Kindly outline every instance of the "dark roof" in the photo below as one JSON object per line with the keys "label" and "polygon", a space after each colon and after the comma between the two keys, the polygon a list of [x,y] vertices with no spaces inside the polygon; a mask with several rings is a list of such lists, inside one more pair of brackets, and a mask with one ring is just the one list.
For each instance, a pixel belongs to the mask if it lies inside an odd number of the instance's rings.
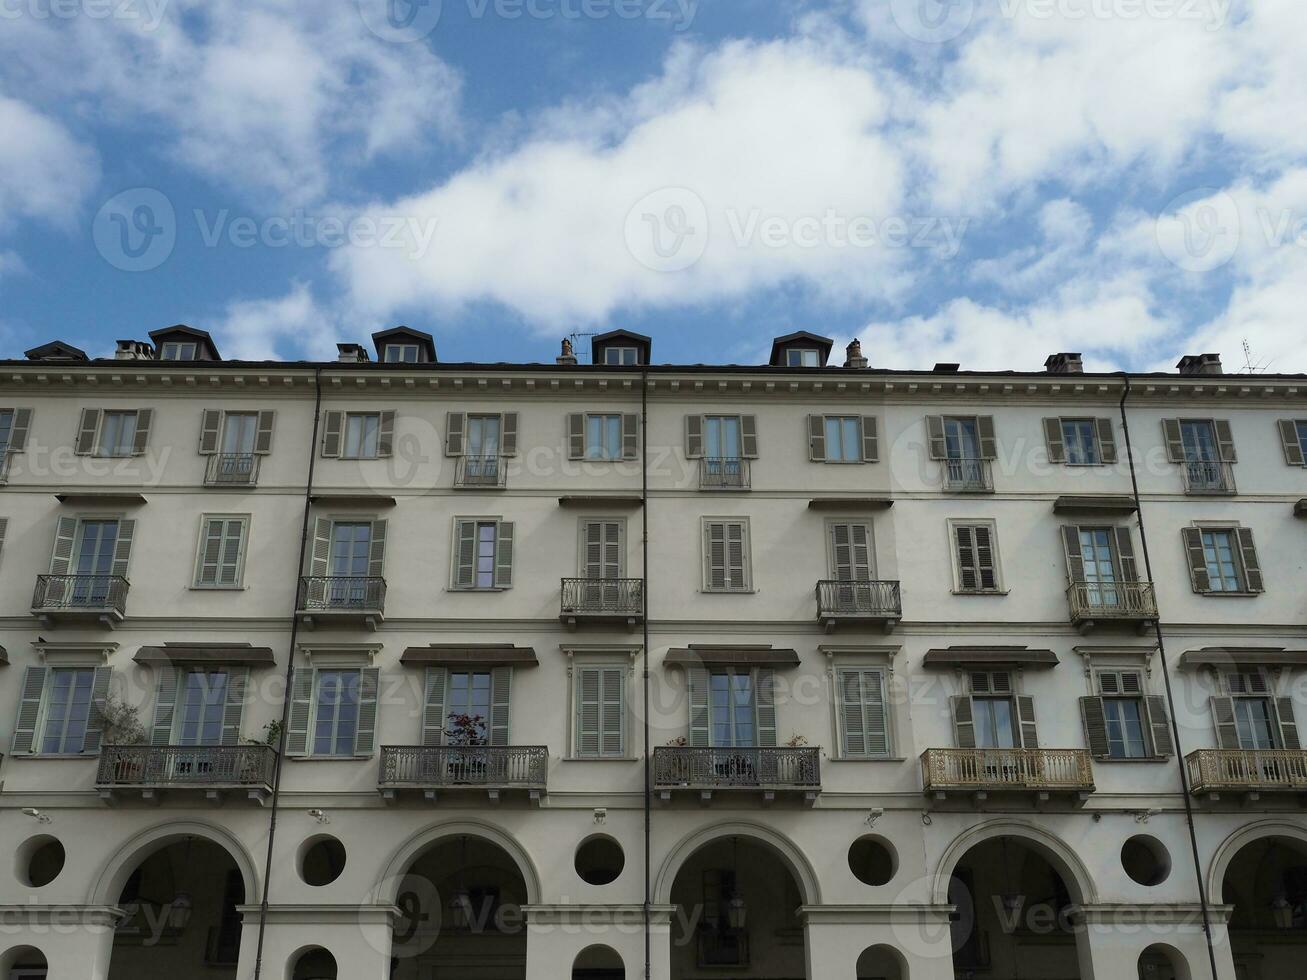
{"label": "dark roof", "polygon": [[798,331],[775,338],[772,345],[770,360],[771,366],[785,366],[783,351],[790,349],[809,349],[816,347],[821,353],[823,367],[827,362],[833,346],[833,340],[807,331]]}
{"label": "dark roof", "polygon": [[203,346],[208,355],[207,359],[217,361],[222,359],[210,334],[206,331],[183,324],[178,324],[150,332],[149,336],[158,351],[164,342],[179,340],[184,340],[194,341]]}
{"label": "dark roof", "polygon": [[791,648],[774,648],[769,645],[712,644],[691,644],[686,648],[671,648],[664,659],[664,665],[671,666],[693,667],[707,664],[714,665],[797,667],[801,663],[797,651]]}
{"label": "dark roof", "polygon": [[538,658],[534,648],[500,644],[432,644],[426,647],[410,647],[404,650],[400,658],[400,663],[406,666],[464,666],[484,667],[505,666],[530,667],[538,665]]}
{"label": "dark roof", "polygon": [[372,338],[376,352],[378,361],[384,361],[384,349],[389,342],[408,343],[415,343],[422,349],[426,356],[426,362],[434,364],[437,360],[433,335],[402,325],[372,334]]}
{"label": "dark roof", "polygon": [[270,647],[255,647],[247,643],[212,644],[183,642],[179,643],[166,642],[161,646],[141,646],[133,659],[136,663],[147,664],[189,664],[261,667],[275,667],[275,657]]}
{"label": "dark roof", "polygon": [[1045,649],[1032,649],[1022,646],[990,645],[970,645],[966,646],[952,646],[942,649],[933,649],[927,652],[923,659],[923,668],[964,668],[1013,665],[1034,669],[1050,669],[1060,662],[1053,651]]}
{"label": "dark roof", "polygon": [[55,341],[33,348],[25,352],[25,357],[30,360],[44,360],[63,359],[81,361],[89,360],[87,354],[80,349],[60,341]]}

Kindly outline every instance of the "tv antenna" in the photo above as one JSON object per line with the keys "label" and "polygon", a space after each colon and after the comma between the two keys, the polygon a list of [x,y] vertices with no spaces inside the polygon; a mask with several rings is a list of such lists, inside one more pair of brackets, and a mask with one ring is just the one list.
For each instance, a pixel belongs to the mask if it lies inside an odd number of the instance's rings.
{"label": "tv antenna", "polygon": [[1252,349],[1250,344],[1247,339],[1244,339],[1241,344],[1245,359],[1245,372],[1251,374],[1265,373],[1268,369],[1271,362],[1254,362]]}

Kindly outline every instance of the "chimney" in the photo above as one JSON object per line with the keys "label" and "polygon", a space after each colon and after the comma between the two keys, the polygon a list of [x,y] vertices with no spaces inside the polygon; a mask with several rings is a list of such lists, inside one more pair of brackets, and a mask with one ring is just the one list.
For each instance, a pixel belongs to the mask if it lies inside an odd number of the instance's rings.
{"label": "chimney", "polygon": [[1215,353],[1197,355],[1187,355],[1181,358],[1177,366],[1181,375],[1223,375],[1223,370],[1220,355]]}
{"label": "chimney", "polygon": [[561,353],[556,359],[557,365],[576,365],[577,361],[572,342],[569,338],[563,338],[561,346]]}
{"label": "chimney", "polygon": [[345,363],[365,363],[369,361],[368,351],[362,345],[355,343],[338,343],[338,362]]}
{"label": "chimney", "polygon": [[1045,368],[1048,374],[1083,374],[1084,370],[1082,357],[1081,353],[1057,353],[1049,356],[1045,362]]}
{"label": "chimney", "polygon": [[868,367],[868,359],[862,355],[862,348],[859,340],[856,338],[847,346],[845,368],[864,369]]}
{"label": "chimney", "polygon": [[133,340],[118,340],[114,359],[121,360],[154,360],[154,349],[150,343]]}

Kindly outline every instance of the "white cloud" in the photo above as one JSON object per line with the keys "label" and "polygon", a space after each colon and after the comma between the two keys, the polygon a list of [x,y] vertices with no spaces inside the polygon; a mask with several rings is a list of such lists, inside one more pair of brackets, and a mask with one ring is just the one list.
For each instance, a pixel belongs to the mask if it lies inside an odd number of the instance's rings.
{"label": "white cloud", "polygon": [[20,101],[0,95],[0,160],[0,228],[22,218],[34,218],[67,225],[98,178],[98,161],[95,153],[81,144],[60,124]]}
{"label": "white cloud", "polygon": [[296,282],[285,296],[267,299],[233,301],[213,329],[220,340],[225,357],[234,360],[272,360],[304,356],[316,359],[332,359],[340,325],[332,313],[319,307],[306,284]]}

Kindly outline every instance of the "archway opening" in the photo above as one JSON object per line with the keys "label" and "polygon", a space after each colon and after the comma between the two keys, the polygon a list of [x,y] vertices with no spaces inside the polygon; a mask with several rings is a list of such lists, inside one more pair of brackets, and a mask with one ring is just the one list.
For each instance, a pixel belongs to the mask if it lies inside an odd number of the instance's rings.
{"label": "archway opening", "polygon": [[499,845],[477,836],[445,837],[416,858],[401,881],[396,902],[402,913],[394,928],[392,980],[427,980],[431,977],[452,976],[501,980],[525,980],[527,934],[523,909],[529,898],[526,883],[514,859]]}
{"label": "archway opening", "polygon": [[902,955],[889,946],[880,945],[867,948],[858,959],[856,970],[857,980],[908,980],[908,969]]}
{"label": "archway opening", "polygon": [[220,845],[195,836],[167,844],[141,861],[126,880],[116,904],[126,913],[115,930],[108,980],[167,980],[184,976],[235,977],[243,928],[237,907],[246,901],[243,876],[230,854]]}
{"label": "archway opening", "polygon": [[595,945],[584,950],[577,956],[572,969],[572,980],[625,980],[626,975],[623,961],[620,955],[609,946]]}
{"label": "archway opening", "polygon": [[954,969],[958,976],[982,974],[1022,980],[1080,980],[1077,943],[1083,940],[1083,931],[1073,924],[1071,913],[1075,900],[1068,883],[1042,850],[1018,837],[999,837],[976,845],[964,855],[954,870],[949,888],[949,901],[957,906],[952,929]]}
{"label": "archway opening", "polygon": [[290,980],[337,980],[337,964],[333,955],[327,949],[315,947],[303,951],[295,958],[290,975]]}
{"label": "archway opening", "polygon": [[806,976],[805,932],[798,911],[805,901],[800,887],[786,863],[769,846],[747,837],[727,837],[709,843],[692,854],[680,868],[672,885],[672,903],[678,907],[672,927],[671,980],[689,980],[709,972],[736,971],[729,975],[762,978],[793,978]]}
{"label": "archway opening", "polygon": [[20,946],[6,951],[0,958],[0,978],[7,980],[46,980],[48,973],[48,962],[45,956],[39,949],[29,946]]}
{"label": "archway opening", "polygon": [[1162,944],[1152,945],[1142,953],[1139,960],[1139,980],[1191,980],[1191,975],[1184,957],[1175,950]]}
{"label": "archway opening", "polygon": [[1307,845],[1297,840],[1269,836],[1243,847],[1230,863],[1223,882],[1223,901],[1234,907],[1229,922],[1229,931],[1237,972],[1243,970],[1251,977],[1288,977],[1296,974],[1307,955]]}

